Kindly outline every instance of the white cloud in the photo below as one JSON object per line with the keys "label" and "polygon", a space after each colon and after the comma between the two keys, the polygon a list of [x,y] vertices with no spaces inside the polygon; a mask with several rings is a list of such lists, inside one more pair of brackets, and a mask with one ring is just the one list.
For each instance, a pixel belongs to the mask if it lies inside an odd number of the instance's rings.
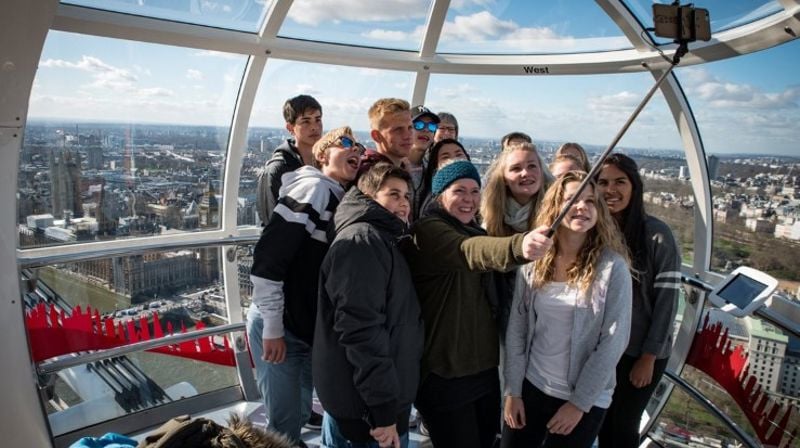
{"label": "white cloud", "polygon": [[409,33],[401,31],[391,30],[378,29],[374,29],[361,34],[364,38],[365,37],[378,40],[398,42],[406,41],[412,39],[412,33]]}
{"label": "white cloud", "polygon": [[597,96],[587,98],[587,109],[598,112],[619,112],[632,111],[638,105],[642,98],[642,95],[638,95],[628,91],[624,91],[613,94]]}
{"label": "white cloud", "polygon": [[40,67],[45,68],[62,68],[78,70],[90,73],[93,79],[89,85],[93,87],[121,91],[133,89],[135,84],[138,80],[137,76],[133,74],[128,70],[112,66],[95,57],[91,56],[83,55],[78,62],[74,62],[57,59],[50,59],[40,62]]}
{"label": "white cloud", "polygon": [[137,65],[133,65],[133,69],[138,73],[148,76],[152,76],[150,69]]}
{"label": "white cloud", "polygon": [[191,80],[195,80],[199,81],[204,79],[204,76],[202,72],[198,70],[194,69],[188,69],[186,73],[186,78]]}
{"label": "white cloud", "polygon": [[243,56],[238,54],[231,53],[227,53],[211,50],[201,50],[193,53],[194,56],[207,57],[212,57],[232,60],[234,59],[239,60],[243,58]]}
{"label": "white cloud", "polygon": [[482,11],[468,16],[456,16],[452,22],[445,22],[442,35],[443,39],[472,42],[480,42],[489,39],[493,39],[512,32],[519,28],[512,20],[502,20],[494,16],[489,11]]}
{"label": "white cloud", "polygon": [[314,96],[315,95],[319,95],[322,93],[312,85],[308,84],[297,84],[295,87],[295,92],[298,94],[305,94]]}
{"label": "white cloud", "polygon": [[430,1],[426,0],[383,0],[378,4],[365,6],[364,0],[295,0],[289,10],[288,18],[300,24],[312,26],[316,26],[327,21],[337,23],[343,21],[368,22],[393,22],[412,19],[418,19],[427,17]]}
{"label": "white cloud", "polygon": [[146,97],[174,97],[175,93],[169,89],[158,87],[148,88],[139,89],[138,92],[141,96]]}
{"label": "white cloud", "polygon": [[49,68],[64,68],[75,69],[91,73],[95,76],[108,80],[116,80],[120,82],[127,82],[131,83],[135,82],[139,79],[127,70],[112,66],[95,57],[91,56],[83,55],[80,61],[76,62],[72,62],[59,59],[48,59],[39,63],[40,67]]}
{"label": "white cloud", "polygon": [[382,76],[385,72],[382,70],[371,68],[360,68],[357,73],[361,76]]}
{"label": "white cloud", "polygon": [[[560,35],[551,27],[524,27],[511,20],[500,19],[488,11],[482,11],[467,15],[459,15],[444,24],[440,41],[448,51],[485,52],[506,52],[510,49],[534,52],[541,51],[549,52],[574,50],[580,48],[586,50],[630,47],[630,43],[623,36],[574,39],[575,37]],[[425,26],[421,25],[409,32],[376,28],[360,33],[364,37],[376,40],[395,42],[410,41],[420,41],[425,30]]]}
{"label": "white cloud", "polygon": [[779,92],[765,92],[756,87],[748,84],[731,82],[714,76],[704,69],[698,68],[684,71],[681,77],[684,81],[684,86],[689,97],[694,101],[700,101],[710,108],[731,110],[740,109],[759,109],[768,110],[797,108],[800,100],[800,86],[790,86]]}

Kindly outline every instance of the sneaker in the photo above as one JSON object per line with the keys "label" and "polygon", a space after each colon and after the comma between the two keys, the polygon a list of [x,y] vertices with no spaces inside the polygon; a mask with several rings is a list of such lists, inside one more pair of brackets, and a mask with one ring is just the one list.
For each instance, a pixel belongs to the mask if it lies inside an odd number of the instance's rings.
{"label": "sneaker", "polygon": [[322,415],[312,410],[311,415],[308,421],[304,426],[306,428],[312,430],[321,430],[322,423],[323,417]]}

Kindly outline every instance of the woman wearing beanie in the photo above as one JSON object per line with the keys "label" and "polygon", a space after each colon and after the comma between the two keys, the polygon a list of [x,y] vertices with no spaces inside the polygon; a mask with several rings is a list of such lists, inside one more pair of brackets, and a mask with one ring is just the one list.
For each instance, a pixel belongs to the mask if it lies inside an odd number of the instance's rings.
{"label": "woman wearing beanie", "polygon": [[465,160],[456,160],[442,166],[433,177],[431,191],[438,207],[433,207],[427,216],[416,222],[412,229],[414,243],[405,251],[421,307],[425,328],[425,340],[421,371],[421,381],[416,404],[428,427],[433,444],[436,448],[457,447],[487,448],[492,446],[499,432],[500,412],[500,390],[498,373],[499,345],[496,319],[496,300],[490,274],[494,270],[504,270],[539,258],[550,248],[551,240],[544,235],[546,228],[505,237],[488,237],[475,221],[480,202],[480,176],[472,163]]}

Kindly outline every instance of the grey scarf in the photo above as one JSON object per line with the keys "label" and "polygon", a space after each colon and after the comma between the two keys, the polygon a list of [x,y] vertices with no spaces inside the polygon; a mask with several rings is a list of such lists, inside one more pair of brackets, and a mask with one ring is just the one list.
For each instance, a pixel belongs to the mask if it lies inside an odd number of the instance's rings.
{"label": "grey scarf", "polygon": [[517,232],[525,232],[529,230],[528,225],[533,200],[522,206],[509,195],[506,200],[504,219],[504,223]]}

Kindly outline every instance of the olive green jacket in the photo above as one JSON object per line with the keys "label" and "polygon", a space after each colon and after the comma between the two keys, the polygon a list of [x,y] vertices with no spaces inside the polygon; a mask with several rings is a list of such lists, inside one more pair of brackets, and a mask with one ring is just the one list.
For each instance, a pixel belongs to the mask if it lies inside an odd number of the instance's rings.
{"label": "olive green jacket", "polygon": [[461,377],[477,373],[497,366],[499,362],[499,341],[495,313],[496,301],[490,296],[495,292],[488,273],[493,270],[506,271],[512,267],[527,262],[522,253],[522,234],[505,237],[488,237],[479,227],[463,224],[441,210],[416,222],[412,229],[413,243],[405,251],[421,307],[425,330],[425,340],[422,367],[422,378],[432,372],[444,378]]}

